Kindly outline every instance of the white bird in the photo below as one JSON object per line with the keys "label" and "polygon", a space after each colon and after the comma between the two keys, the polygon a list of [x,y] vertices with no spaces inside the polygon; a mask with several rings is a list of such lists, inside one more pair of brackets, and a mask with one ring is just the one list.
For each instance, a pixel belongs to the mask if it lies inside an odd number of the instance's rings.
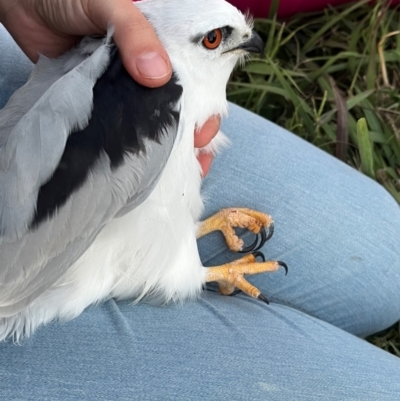
{"label": "white bird", "polygon": [[[243,250],[243,241],[234,233],[234,227],[246,228],[262,236],[261,245],[272,235],[272,218],[266,214],[246,209],[225,209],[203,222],[198,222],[204,207],[200,193],[201,173],[194,149],[193,132],[213,115],[225,115],[227,111],[226,84],[235,64],[249,53],[262,51],[262,41],[252,29],[252,22],[231,5],[222,0],[144,0],[136,4],[153,26],[170,56],[174,72],[172,80],[162,88],[150,89],[135,83],[123,67],[110,30],[106,38],[85,37],[77,48],[54,61],[41,56],[27,84],[15,93],[0,114],[0,301],[0,341],[10,337],[16,341],[33,333],[37,327],[54,319],[68,320],[78,316],[87,306],[110,298],[142,300],[165,303],[198,297],[205,282],[217,281],[223,294],[232,293],[236,287],[254,297],[267,301],[260,291],[245,280],[242,275],[276,270],[285,263],[274,261],[256,263],[257,251],[229,264],[210,268],[202,267],[195,239],[214,230],[222,230],[230,250],[247,252],[256,248],[256,244]],[[210,146],[211,151],[226,140],[220,132]],[[270,235],[266,235],[265,228],[270,228]]]}

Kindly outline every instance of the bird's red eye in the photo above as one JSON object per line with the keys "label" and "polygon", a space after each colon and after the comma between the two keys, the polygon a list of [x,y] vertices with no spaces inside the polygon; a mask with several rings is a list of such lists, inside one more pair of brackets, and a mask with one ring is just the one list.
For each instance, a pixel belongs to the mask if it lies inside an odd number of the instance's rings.
{"label": "bird's red eye", "polygon": [[216,49],[220,44],[222,40],[222,34],[221,29],[215,29],[207,33],[202,42],[204,46],[208,49]]}

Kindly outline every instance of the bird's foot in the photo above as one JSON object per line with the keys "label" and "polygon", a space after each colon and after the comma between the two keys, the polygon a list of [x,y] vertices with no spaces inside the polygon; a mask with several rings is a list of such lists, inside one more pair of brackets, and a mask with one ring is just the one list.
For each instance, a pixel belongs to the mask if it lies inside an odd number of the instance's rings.
{"label": "bird's foot", "polygon": [[[216,281],[219,286],[220,293],[224,295],[231,295],[235,292],[235,288],[237,288],[253,298],[257,298],[269,304],[268,299],[262,294],[260,290],[248,282],[244,277],[245,274],[255,274],[265,272],[271,272],[276,271],[281,267],[285,268],[286,275],[288,271],[287,265],[280,261],[265,261],[264,255],[260,252],[254,252],[243,257],[233,262],[219,266],[209,268],[206,277],[206,282]],[[262,257],[262,262],[257,262],[257,257]]]}
{"label": "bird's foot", "polygon": [[[210,233],[210,232],[220,230],[224,236],[229,249],[236,252],[245,253],[258,250],[272,237],[274,230],[273,219],[267,214],[257,211],[245,208],[225,208],[201,223],[196,237],[199,238]],[[238,237],[233,227],[244,228],[249,230],[258,236],[252,245],[245,247],[242,239]]]}

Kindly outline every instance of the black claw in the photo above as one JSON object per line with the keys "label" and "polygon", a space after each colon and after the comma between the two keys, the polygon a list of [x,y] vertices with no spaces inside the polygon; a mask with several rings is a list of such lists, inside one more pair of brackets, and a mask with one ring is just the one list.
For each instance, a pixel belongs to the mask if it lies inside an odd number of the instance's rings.
{"label": "black claw", "polygon": [[256,235],[256,239],[255,239],[254,243],[246,247],[239,251],[237,252],[240,253],[246,253],[250,252],[256,248],[257,247],[258,239],[258,235]]}
{"label": "black claw", "polygon": [[258,299],[262,300],[264,302],[269,305],[269,302],[267,298],[261,293],[260,293],[258,297]]}
{"label": "black claw", "polygon": [[229,296],[234,296],[242,292],[240,289],[236,289],[238,290],[235,290],[231,293],[227,295]]}
{"label": "black claw", "polygon": [[255,258],[260,257],[262,258],[263,262],[265,262],[265,257],[263,253],[258,251],[256,251],[252,253]]}
{"label": "black claw", "polygon": [[268,228],[268,235],[265,241],[266,242],[273,236],[274,232],[274,224],[272,221]]}
{"label": "black claw", "polygon": [[[268,236],[265,229],[264,226],[256,236],[254,243],[246,247],[239,251],[237,252],[240,253],[248,253],[252,251],[257,251],[262,248],[267,241],[273,236],[274,232],[274,224],[273,222],[269,225],[268,230]],[[258,245],[259,235],[261,238],[260,242]]]}
{"label": "black claw", "polygon": [[261,249],[266,242],[267,241],[267,237],[266,232],[264,227],[260,230],[259,235],[261,236],[261,240],[259,245],[253,250],[256,251],[260,249]]}
{"label": "black claw", "polygon": [[287,263],[285,263],[281,261],[277,261],[278,265],[279,265],[285,269],[285,275],[289,274],[288,273],[288,268],[286,264]]}

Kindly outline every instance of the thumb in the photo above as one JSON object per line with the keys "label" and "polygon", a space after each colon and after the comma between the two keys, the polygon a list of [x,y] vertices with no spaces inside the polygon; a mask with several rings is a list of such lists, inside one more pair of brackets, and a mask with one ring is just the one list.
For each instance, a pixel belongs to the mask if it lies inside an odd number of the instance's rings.
{"label": "thumb", "polygon": [[101,25],[106,26],[110,23],[114,26],[114,40],[120,51],[123,63],[125,67],[132,77],[139,83],[145,86],[152,87],[162,86],[170,80],[172,73],[172,69],[168,55],[158,38],[153,28],[136,6],[134,6],[131,0],[117,0],[109,2],[102,2],[111,6],[112,10],[104,10],[103,15],[98,16],[103,20]]}

